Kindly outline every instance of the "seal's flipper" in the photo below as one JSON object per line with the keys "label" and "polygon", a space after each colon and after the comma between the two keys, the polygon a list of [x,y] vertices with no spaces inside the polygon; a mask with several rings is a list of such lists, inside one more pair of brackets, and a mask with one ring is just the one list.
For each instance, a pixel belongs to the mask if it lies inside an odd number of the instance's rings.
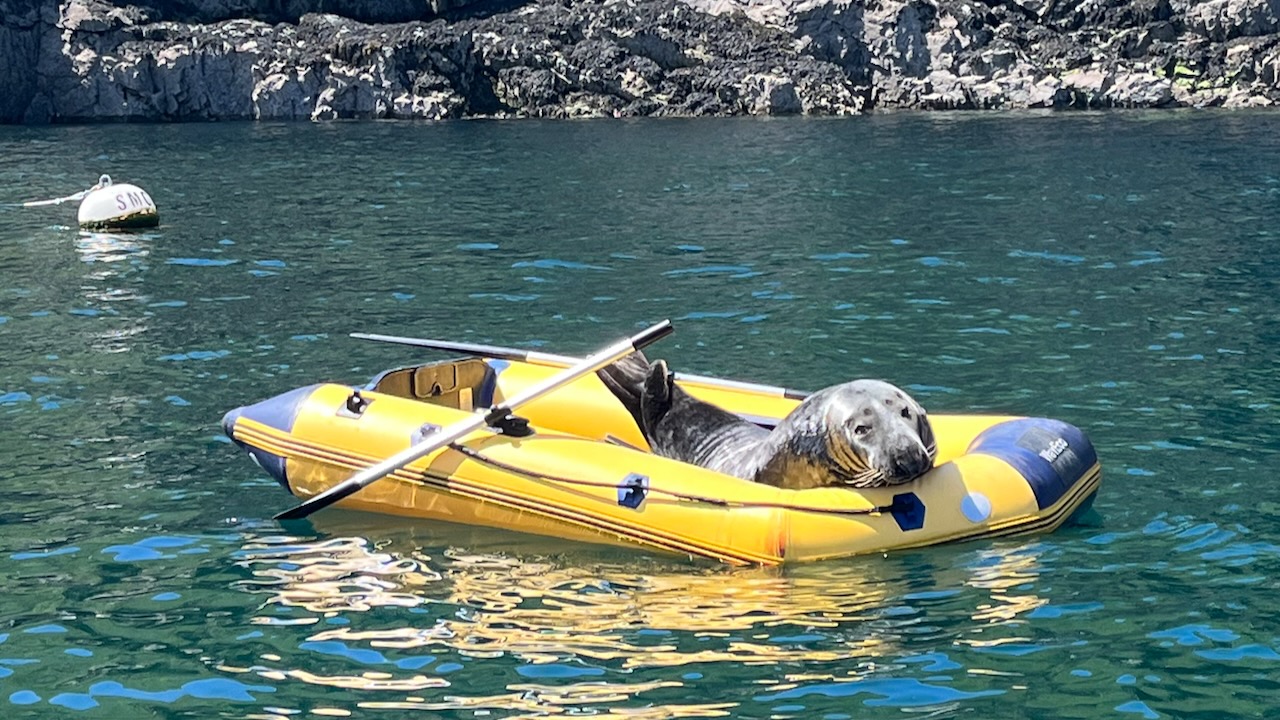
{"label": "seal's flipper", "polygon": [[640,402],[640,427],[646,438],[650,438],[653,430],[672,407],[676,393],[682,392],[674,383],[674,378],[664,360],[658,360],[651,364],[644,382]]}
{"label": "seal's flipper", "polygon": [[644,426],[641,417],[641,399],[650,370],[650,363],[642,352],[637,351],[597,371],[597,375],[603,383],[623,405],[635,420],[637,425],[643,431]]}
{"label": "seal's flipper", "polygon": [[654,454],[739,477],[749,478],[755,471],[754,448],[769,436],[769,432],[720,407],[692,396],[678,384],[664,361],[656,361],[651,365],[641,398],[641,429]]}

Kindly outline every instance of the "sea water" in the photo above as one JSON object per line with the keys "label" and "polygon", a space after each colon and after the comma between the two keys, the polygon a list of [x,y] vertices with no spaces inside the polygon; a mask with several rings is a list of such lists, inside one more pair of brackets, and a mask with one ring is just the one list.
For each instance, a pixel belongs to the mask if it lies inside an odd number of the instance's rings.
{"label": "sea water", "polygon": [[[145,189],[160,207],[161,228],[129,235],[79,233],[73,205],[0,209],[0,695],[13,717],[536,717],[543,716],[891,718],[1264,718],[1280,713],[1280,483],[1276,483],[1280,397],[1280,114],[1220,111],[1092,114],[904,114],[845,119],[714,119],[650,121],[136,125],[0,127],[0,203],[61,197],[90,186],[102,172]],[[381,369],[442,357],[425,351],[352,340],[348,332],[379,332],[585,354],[666,317],[677,333],[649,351],[685,371],[808,389],[863,376],[902,384],[933,412],[995,412],[1055,417],[1083,427],[1095,443],[1105,471],[1091,523],[1039,536],[986,540],[779,569],[730,568],[674,556],[326,509],[300,532],[270,520],[295,502],[220,434],[223,412],[314,381],[363,382]]]}

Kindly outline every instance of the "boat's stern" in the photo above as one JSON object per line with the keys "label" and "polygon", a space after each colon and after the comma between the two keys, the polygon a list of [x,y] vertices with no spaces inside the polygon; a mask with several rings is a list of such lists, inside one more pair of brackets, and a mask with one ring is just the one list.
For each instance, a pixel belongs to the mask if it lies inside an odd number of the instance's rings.
{"label": "boat's stern", "polygon": [[1087,435],[1078,427],[1058,420],[1045,418],[1020,418],[995,425],[980,434],[970,446],[969,452],[993,456],[1012,466],[1026,480],[1048,528],[1071,523],[1089,510],[1100,484],[1101,470],[1097,454]]}
{"label": "boat's stern", "polygon": [[243,406],[226,413],[222,421],[223,430],[230,439],[247,452],[252,460],[284,487],[292,492],[288,481],[286,458],[270,449],[271,443],[265,442],[260,428],[272,429],[287,434],[292,431],[301,409],[319,384],[295,389],[251,405]]}

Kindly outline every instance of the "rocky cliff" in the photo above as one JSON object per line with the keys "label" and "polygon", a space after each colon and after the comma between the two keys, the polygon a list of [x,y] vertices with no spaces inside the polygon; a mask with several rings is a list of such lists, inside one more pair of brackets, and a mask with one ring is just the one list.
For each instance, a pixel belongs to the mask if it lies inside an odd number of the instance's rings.
{"label": "rocky cliff", "polygon": [[1280,0],[413,0],[0,0],[0,121],[37,123],[100,120],[156,120],[631,116],[763,114],[847,114],[882,108],[927,109],[1074,108],[1269,105],[1280,100]]}

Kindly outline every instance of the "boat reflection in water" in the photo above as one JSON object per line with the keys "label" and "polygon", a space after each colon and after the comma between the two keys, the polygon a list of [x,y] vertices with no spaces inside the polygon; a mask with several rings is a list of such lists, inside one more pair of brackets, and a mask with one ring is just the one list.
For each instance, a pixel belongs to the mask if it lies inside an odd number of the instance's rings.
{"label": "boat reflection in water", "polygon": [[[369,666],[367,673],[327,673],[336,658],[318,658],[310,667],[284,667],[276,654],[255,667],[222,667],[279,682],[291,681],[361,691],[346,698],[362,708],[451,709],[556,712],[631,699],[659,717],[724,715],[739,703],[663,706],[660,689],[684,686],[700,664],[739,666],[759,691],[782,692],[816,682],[842,684],[901,670],[917,641],[945,647],[1018,640],[990,630],[1046,603],[1028,590],[1039,573],[1039,552],[1034,544],[936,552],[948,565],[932,564],[930,551],[782,568],[697,568],[659,556],[646,558],[605,548],[578,546],[567,555],[563,541],[455,525],[434,538],[423,526],[353,512],[323,518],[325,540],[261,535],[242,546],[239,564],[247,573],[239,588],[267,597],[253,623],[283,631],[298,626],[301,649]],[[359,535],[377,522],[378,537],[396,538],[377,547]]]}

